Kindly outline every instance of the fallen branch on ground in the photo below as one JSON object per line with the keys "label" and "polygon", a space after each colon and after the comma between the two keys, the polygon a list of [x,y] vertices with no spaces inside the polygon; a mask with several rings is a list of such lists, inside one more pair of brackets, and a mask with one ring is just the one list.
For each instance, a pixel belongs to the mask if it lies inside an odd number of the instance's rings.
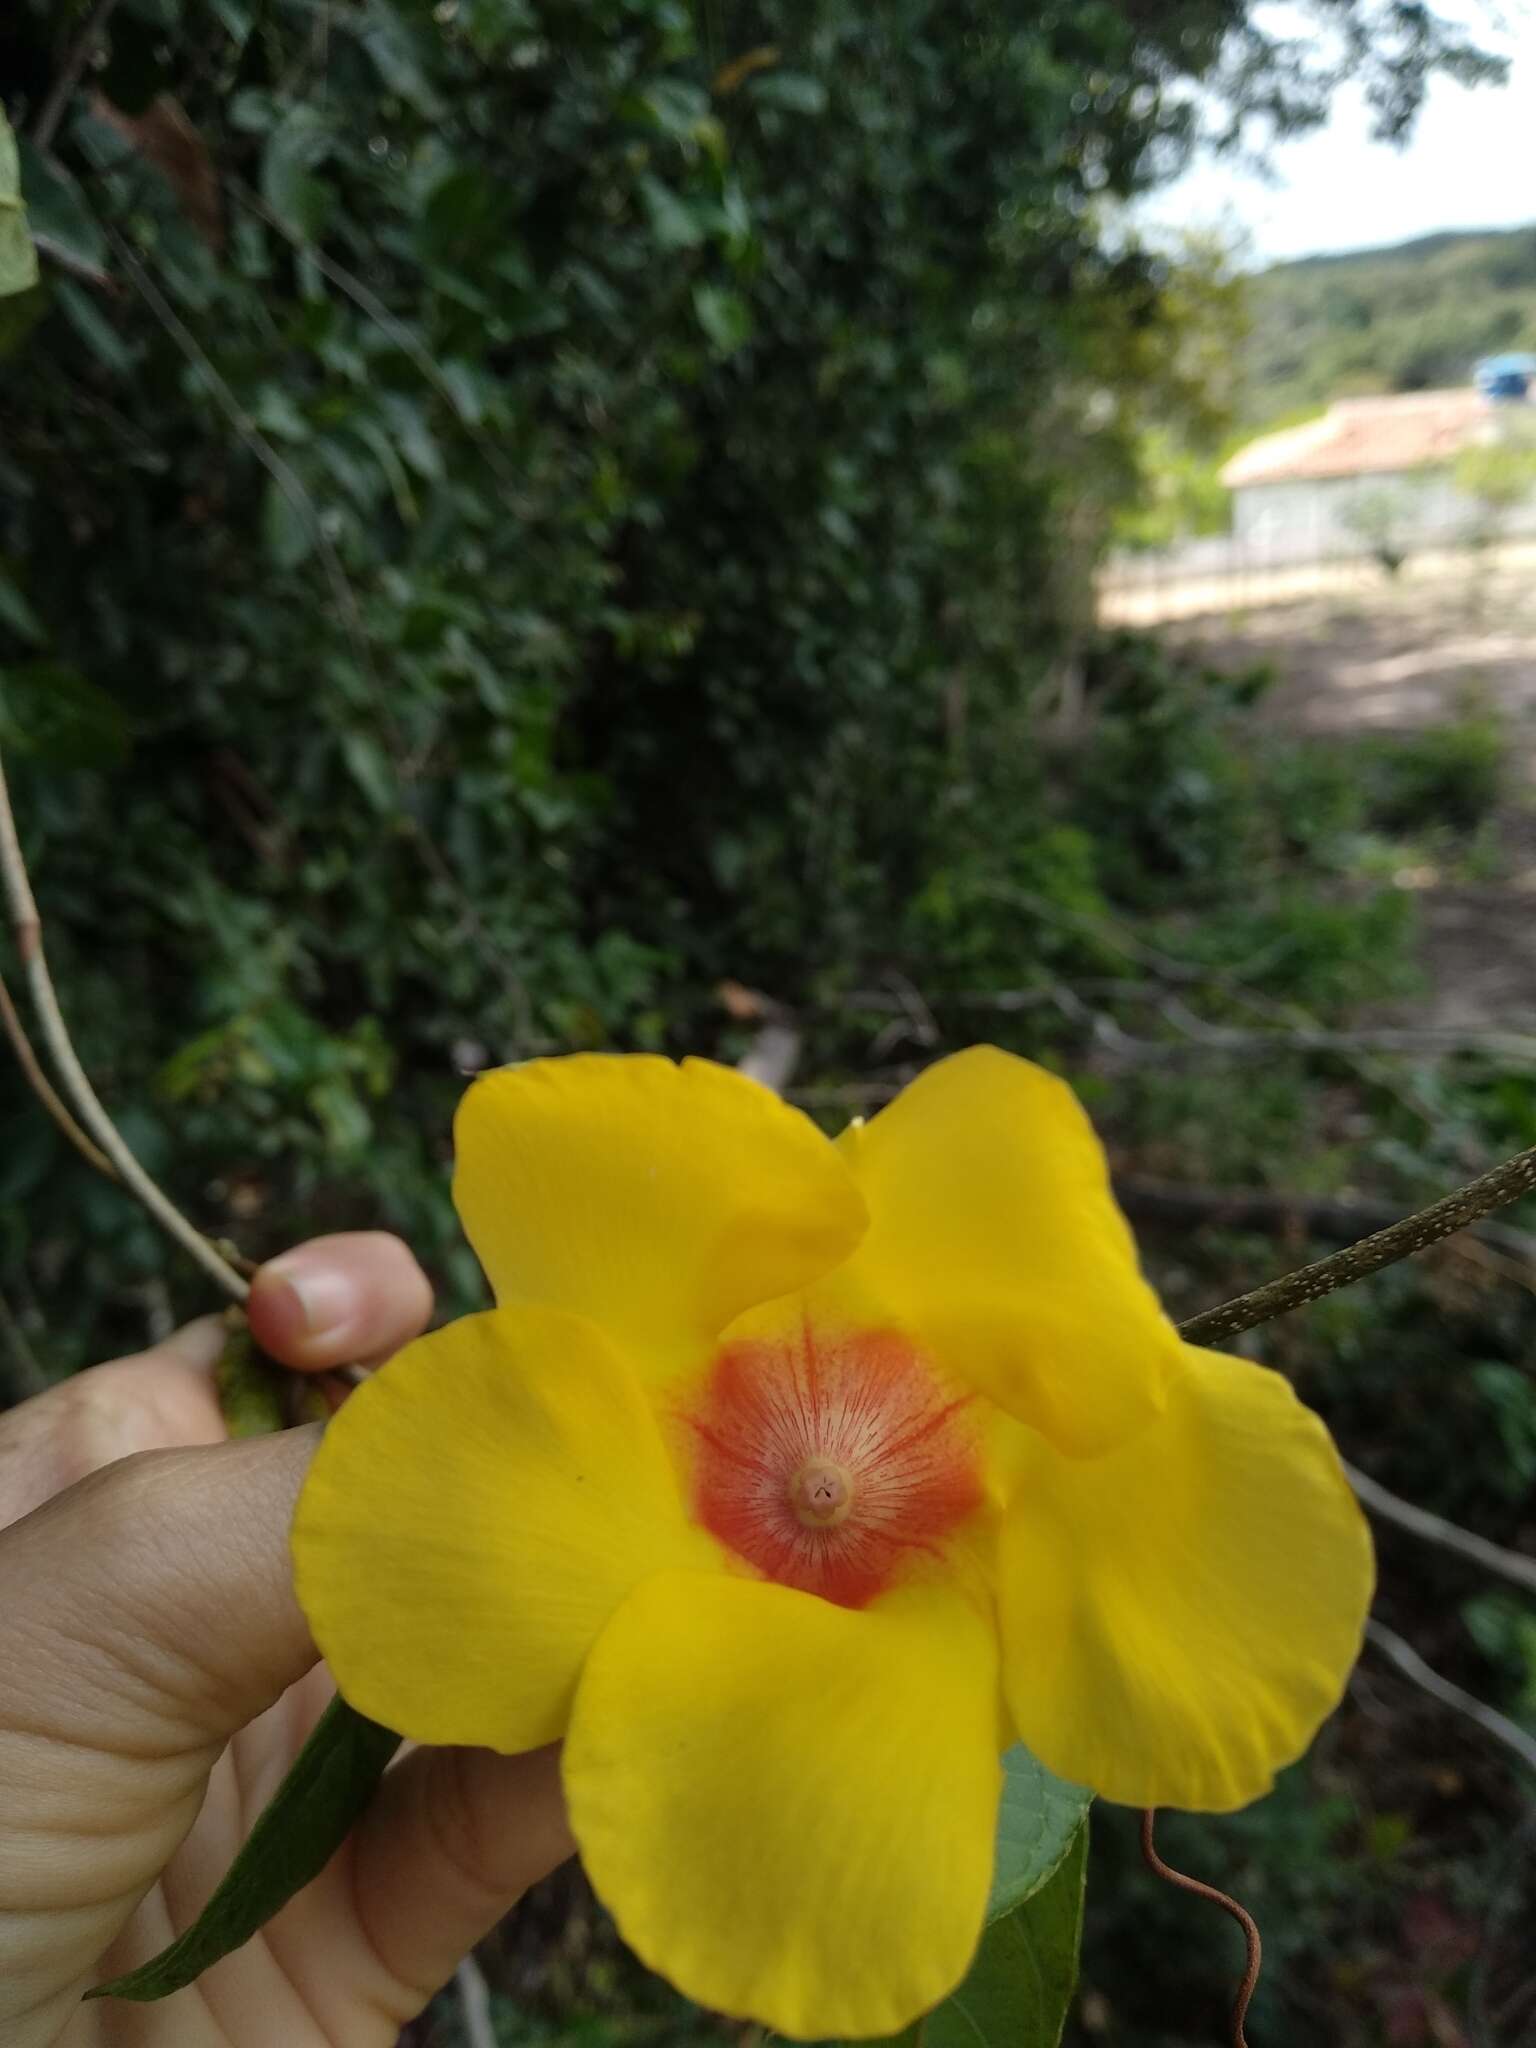
{"label": "fallen branch on ground", "polygon": [[1429,1667],[1406,1640],[1381,1623],[1371,1620],[1366,1623],[1366,1639],[1378,1649],[1412,1682],[1440,1704],[1468,1718],[1518,1758],[1528,1768],[1536,1771],[1536,1741],[1513,1721]]}
{"label": "fallen branch on ground", "polygon": [[1527,1594],[1536,1594],[1536,1559],[1493,1543],[1390,1492],[1364,1472],[1346,1463],[1343,1469],[1358,1498],[1375,1514],[1415,1537],[1452,1552],[1514,1584]]}

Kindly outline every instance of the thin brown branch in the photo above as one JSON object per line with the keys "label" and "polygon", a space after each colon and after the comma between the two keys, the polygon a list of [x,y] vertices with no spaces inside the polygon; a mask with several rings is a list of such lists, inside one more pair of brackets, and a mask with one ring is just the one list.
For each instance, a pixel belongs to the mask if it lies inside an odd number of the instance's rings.
{"label": "thin brown branch", "polygon": [[201,1233],[180,1213],[134,1157],[103,1106],[81,1064],[63,1017],[45,955],[41,922],[20,845],[2,763],[0,759],[0,875],[42,1036],[76,1115],[110,1161],[124,1187],[225,1292],[241,1303],[249,1293],[248,1283]]}
{"label": "thin brown branch", "polygon": [[100,37],[116,5],[118,0],[98,0],[90,16],[69,50],[38,115],[31,138],[39,153],[48,151],[73,93],[94,53]]}
{"label": "thin brown branch", "polygon": [[1365,1635],[1375,1648],[1381,1651],[1406,1677],[1437,1702],[1473,1721],[1531,1770],[1536,1770],[1536,1740],[1503,1714],[1444,1677],[1425,1662],[1406,1640],[1376,1620],[1366,1622]]}
{"label": "thin brown branch", "polygon": [[1527,1594],[1536,1594],[1536,1559],[1495,1544],[1390,1492],[1367,1474],[1346,1463],[1344,1470],[1360,1501],[1379,1516],[1417,1538],[1450,1551],[1516,1585]]}
{"label": "thin brown branch", "polygon": [[48,1079],[32,1046],[4,979],[0,975],[0,1028],[4,1029],[28,1084],[44,1109],[67,1139],[95,1169],[114,1181],[117,1176],[110,1160],[93,1142],[72,1115]]}
{"label": "thin brown branch", "polygon": [[1234,2002],[1231,2023],[1233,2048],[1247,2048],[1245,2025],[1248,2008],[1259,1978],[1262,1962],[1262,1945],[1259,1930],[1251,1914],[1238,1901],[1214,1886],[1174,1869],[1163,1860],[1155,1845],[1155,1811],[1147,1808],[1141,1816],[1141,1844],[1144,1860],[1155,1875],[1178,1888],[1217,1905],[1235,1920],[1243,1932],[1247,1948],[1246,1969]]}
{"label": "thin brown branch", "polygon": [[1321,1298],[1431,1245],[1497,1209],[1517,1201],[1536,1187],[1536,1147],[1516,1155],[1429,1206],[1338,1251],[1194,1317],[1179,1326],[1185,1340],[1202,1345],[1217,1343]]}

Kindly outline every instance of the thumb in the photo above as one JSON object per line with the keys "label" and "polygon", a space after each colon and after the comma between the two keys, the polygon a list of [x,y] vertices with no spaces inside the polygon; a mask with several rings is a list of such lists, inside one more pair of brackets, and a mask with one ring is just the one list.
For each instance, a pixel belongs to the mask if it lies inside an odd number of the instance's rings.
{"label": "thumb", "polygon": [[292,1592],[287,1537],[295,1497],[319,1433],[316,1429],[209,1448],[146,1452],[109,1464],[0,1533],[0,1608],[6,1634],[0,1689],[0,2037],[27,2042],[53,2041],[88,1973],[192,1826],[223,1740],[274,1702],[317,1658]]}
{"label": "thumb", "polygon": [[107,1754],[164,1756],[217,1745],[275,1701],[318,1657],[292,1591],[287,1534],[299,1488],[318,1439],[318,1426],[234,1444],[145,1453],[117,1460],[0,1534],[0,1612],[6,1616],[7,1655],[0,1668],[0,1743],[8,1727],[29,1727]]}

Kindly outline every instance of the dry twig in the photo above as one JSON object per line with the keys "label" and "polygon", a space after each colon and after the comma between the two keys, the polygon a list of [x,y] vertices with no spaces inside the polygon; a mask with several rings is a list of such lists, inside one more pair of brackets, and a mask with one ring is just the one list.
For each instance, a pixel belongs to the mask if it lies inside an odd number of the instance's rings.
{"label": "dry twig", "polygon": [[96,6],[69,50],[38,115],[31,138],[38,152],[48,152],[70,99],[93,55],[101,34],[117,4],[117,0],[97,0]]}
{"label": "dry twig", "polygon": [[94,1168],[108,1178],[117,1179],[116,1172],[111,1162],[80,1126],[51,1084],[37,1057],[4,979],[0,975],[0,1024],[9,1039],[25,1078],[43,1108],[68,1140]]}
{"label": "dry twig", "polygon": [[1530,1769],[1536,1770],[1536,1740],[1504,1715],[1436,1672],[1405,1640],[1383,1624],[1371,1619],[1365,1628],[1366,1639],[1382,1652],[1406,1677],[1436,1701],[1471,1720]]}
{"label": "dry twig", "polygon": [[247,1282],[194,1226],[179,1212],[136,1160],[100,1101],[78,1057],[64,1020],[46,959],[41,922],[17,835],[3,764],[0,759],[0,880],[8,903],[18,951],[46,1045],[78,1119],[110,1161],[119,1179],[163,1229],[185,1249],[221,1289],[239,1303],[250,1293]]}
{"label": "dry twig", "polygon": [[1515,1585],[1528,1594],[1536,1594],[1536,1559],[1493,1543],[1390,1492],[1365,1473],[1346,1463],[1344,1470],[1358,1498],[1377,1515],[1419,1539],[1448,1550]]}
{"label": "dry twig", "polygon": [[496,2036],[487,1981],[474,1957],[469,1955],[459,1966],[455,1979],[462,2023],[468,2048],[496,2048]]}

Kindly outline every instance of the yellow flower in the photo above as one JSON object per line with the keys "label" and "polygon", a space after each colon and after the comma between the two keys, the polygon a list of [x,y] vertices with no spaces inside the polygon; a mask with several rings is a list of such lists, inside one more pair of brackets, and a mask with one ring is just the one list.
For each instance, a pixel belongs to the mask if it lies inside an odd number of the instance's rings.
{"label": "yellow flower", "polygon": [[571,1822],[593,1884],[637,1953],[698,2001],[799,2037],[891,2034],[945,1996],[964,1974],[979,1935],[991,1871],[1001,1749],[1019,1738],[1053,1771],[1116,1801],[1223,1812],[1260,1796],[1331,1711],[1356,1652],[1372,1579],[1369,1540],[1326,1431],[1275,1373],[1183,1346],[1142,1277],[1088,1120],[1065,1085],[1022,1060],[981,1047],[933,1065],[889,1107],[833,1144],[799,1113],[725,1067],[647,1057],[571,1056],[493,1072],[472,1084],[457,1120],[456,1202],[499,1304],[416,1342],[356,1392],[329,1426],[295,1516],[298,1596],[345,1698],[409,1739],[520,1751],[560,1738]]}

